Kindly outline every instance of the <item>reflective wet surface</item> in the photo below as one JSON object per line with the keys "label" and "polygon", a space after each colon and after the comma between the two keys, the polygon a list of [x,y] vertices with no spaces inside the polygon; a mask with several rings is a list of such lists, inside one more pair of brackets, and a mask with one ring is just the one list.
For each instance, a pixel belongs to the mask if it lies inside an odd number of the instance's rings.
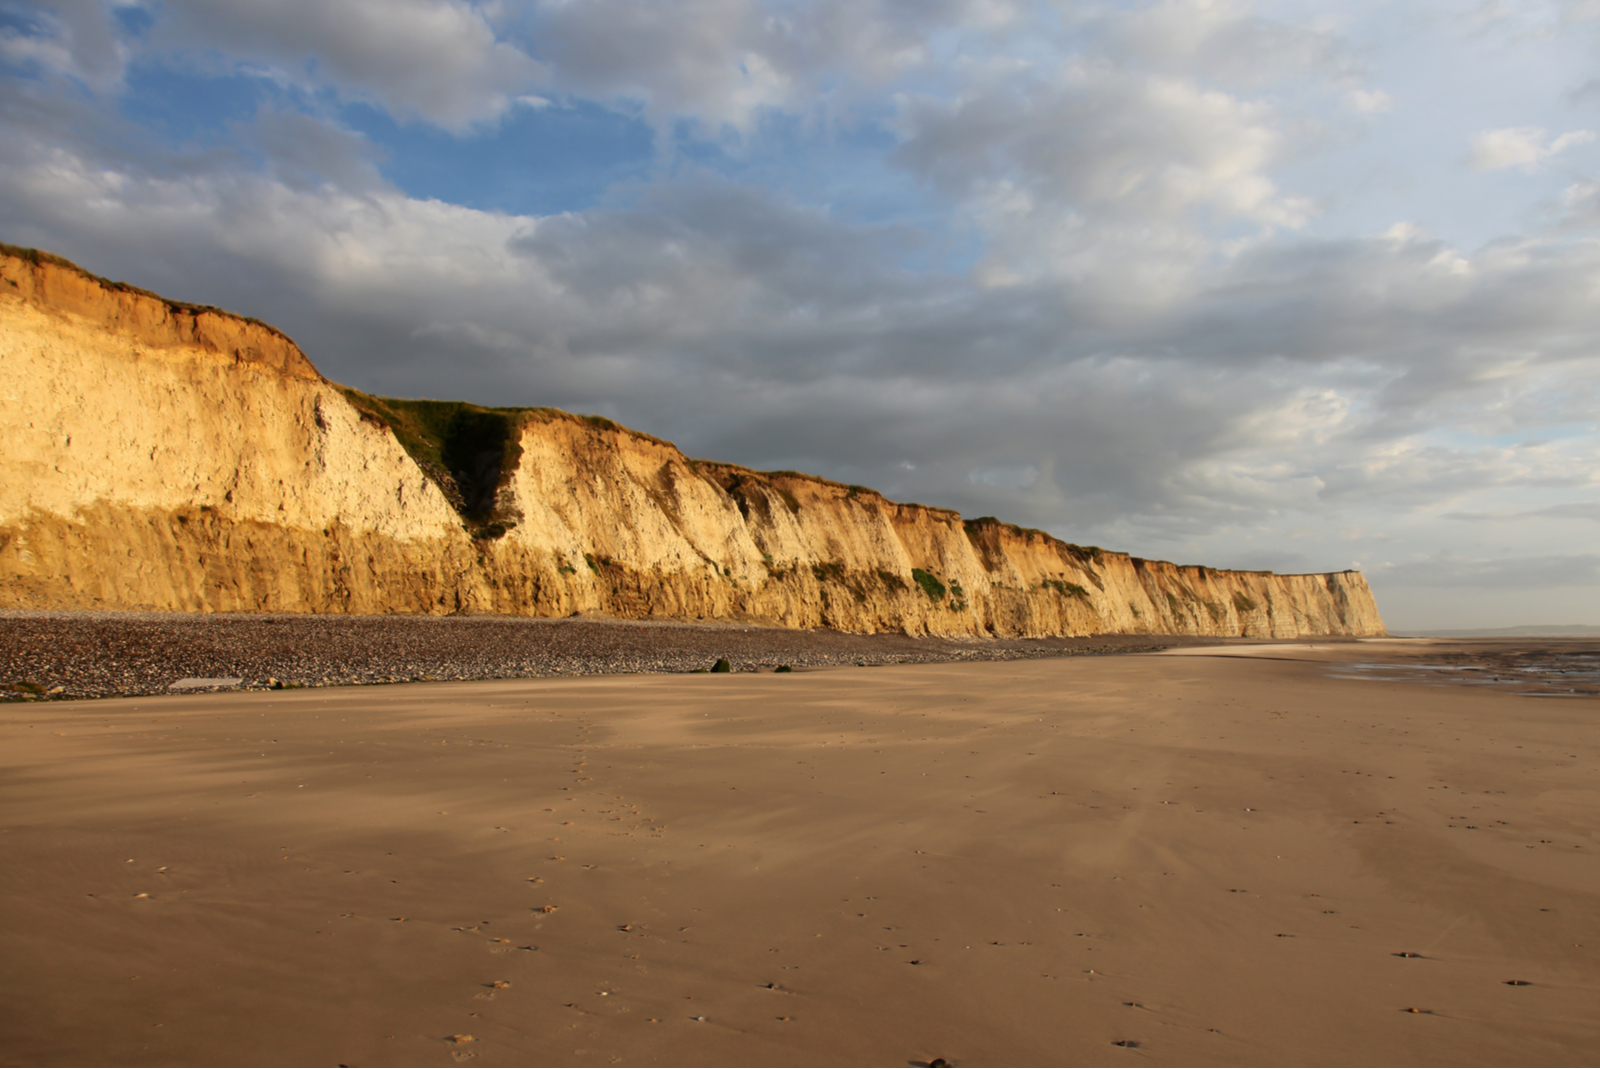
{"label": "reflective wet surface", "polygon": [[1600,697],[1600,647],[1591,640],[1551,641],[1540,643],[1494,643],[1489,641],[1464,649],[1459,646],[1386,661],[1353,662],[1340,665],[1329,674],[1339,678],[1419,682],[1437,685],[1491,687],[1529,695],[1557,697]]}

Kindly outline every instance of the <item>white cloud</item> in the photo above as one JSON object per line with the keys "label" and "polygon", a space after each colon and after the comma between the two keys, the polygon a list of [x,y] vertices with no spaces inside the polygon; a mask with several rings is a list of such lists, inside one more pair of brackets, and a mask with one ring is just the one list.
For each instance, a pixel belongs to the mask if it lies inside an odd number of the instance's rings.
{"label": "white cloud", "polygon": [[1570,131],[1552,138],[1543,127],[1524,126],[1482,131],[1472,136],[1468,160],[1471,167],[1479,172],[1517,167],[1531,174],[1569,147],[1595,141],[1595,132],[1584,129]]}
{"label": "white cloud", "polygon": [[1121,64],[1156,70],[1183,70],[1193,77],[1237,89],[1256,89],[1284,79],[1297,79],[1312,73],[1343,82],[1356,74],[1358,63],[1347,44],[1326,20],[1283,21],[1261,15],[1254,4],[1232,0],[1160,0],[1154,3],[1118,6],[1110,9],[1088,7],[1079,24],[1101,44],[1106,54]]}
{"label": "white cloud", "polygon": [[1376,114],[1390,111],[1393,107],[1393,100],[1389,94],[1381,90],[1364,90],[1359,89],[1350,91],[1345,95],[1349,105],[1353,110],[1363,114]]}

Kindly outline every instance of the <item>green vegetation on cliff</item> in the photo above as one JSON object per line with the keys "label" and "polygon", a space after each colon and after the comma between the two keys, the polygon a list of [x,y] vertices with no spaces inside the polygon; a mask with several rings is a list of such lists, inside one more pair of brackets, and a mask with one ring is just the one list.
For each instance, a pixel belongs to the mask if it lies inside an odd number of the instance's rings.
{"label": "green vegetation on cliff", "polygon": [[339,389],[362,416],[388,428],[426,474],[436,482],[463,517],[485,537],[498,537],[511,524],[498,508],[498,493],[521,458],[520,429],[533,409],[484,407],[466,402],[375,397],[345,386]]}

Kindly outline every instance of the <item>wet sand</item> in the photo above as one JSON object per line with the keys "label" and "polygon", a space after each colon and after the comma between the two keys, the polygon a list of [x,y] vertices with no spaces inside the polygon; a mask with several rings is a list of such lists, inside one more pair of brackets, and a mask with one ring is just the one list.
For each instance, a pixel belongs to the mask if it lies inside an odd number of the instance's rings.
{"label": "wet sand", "polygon": [[621,676],[23,703],[0,706],[0,1057],[8,1064],[918,1064],[1593,1064],[1600,1059],[1600,777],[1600,702],[1335,671],[1418,656],[1416,643],[1364,643],[727,675]]}

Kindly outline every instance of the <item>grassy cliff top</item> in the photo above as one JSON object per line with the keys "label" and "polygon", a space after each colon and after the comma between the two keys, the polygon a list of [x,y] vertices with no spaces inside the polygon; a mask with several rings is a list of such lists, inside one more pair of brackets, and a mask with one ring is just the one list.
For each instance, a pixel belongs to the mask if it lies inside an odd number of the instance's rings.
{"label": "grassy cliff top", "polygon": [[216,306],[196,304],[174,300],[128,283],[95,275],[63,257],[40,249],[15,246],[0,242],[0,256],[7,256],[35,265],[46,265],[72,272],[110,291],[134,294],[160,302],[176,313],[192,316],[206,313],[237,320],[265,330],[294,344],[283,331],[257,318],[241,315]]}

